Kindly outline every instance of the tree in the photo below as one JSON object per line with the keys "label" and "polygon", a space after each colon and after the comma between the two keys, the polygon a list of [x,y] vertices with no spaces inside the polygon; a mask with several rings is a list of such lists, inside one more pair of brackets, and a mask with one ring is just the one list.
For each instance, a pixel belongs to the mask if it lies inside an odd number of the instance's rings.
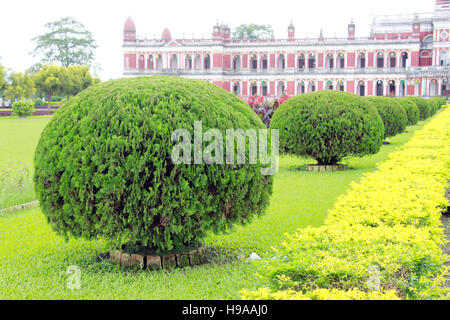
{"label": "tree", "polygon": [[91,65],[94,59],[97,46],[91,32],[86,29],[83,24],[70,17],[64,17],[57,21],[47,23],[45,26],[49,32],[31,39],[37,43],[33,56],[43,55],[42,63],[58,63],[66,67],[73,65]]}
{"label": "tree", "polygon": [[99,78],[93,78],[89,70],[89,66],[85,65],[86,66],[70,66],[64,69],[64,73],[62,78],[63,86],[63,94],[67,97],[74,96],[85,89],[99,82]]}
{"label": "tree", "polygon": [[55,94],[64,93],[64,84],[66,75],[64,73],[64,68],[53,64],[50,65],[44,64],[42,68],[39,72],[34,75],[34,82],[36,87],[38,91],[46,95],[50,106],[52,96]]}
{"label": "tree", "polygon": [[9,82],[4,93],[6,98],[12,101],[24,99],[30,99],[33,97],[35,90],[34,84],[27,71],[23,74],[20,72],[10,74],[8,78]]}
{"label": "tree", "polygon": [[243,24],[239,25],[241,26],[236,27],[231,37],[236,40],[241,40],[245,38],[245,34],[247,39],[251,40],[255,40],[268,39],[272,38],[273,32],[271,25]]}
{"label": "tree", "polygon": [[6,73],[6,71],[4,67],[0,63],[0,92],[2,91],[6,83],[5,79]]}

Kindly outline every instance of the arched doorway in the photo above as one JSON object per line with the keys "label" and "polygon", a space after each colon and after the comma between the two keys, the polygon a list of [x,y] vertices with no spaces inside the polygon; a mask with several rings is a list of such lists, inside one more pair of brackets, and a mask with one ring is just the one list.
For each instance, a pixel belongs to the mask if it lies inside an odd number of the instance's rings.
{"label": "arched doorway", "polygon": [[402,97],[406,95],[406,82],[405,80],[401,80],[400,83],[400,96],[402,96]]}
{"label": "arched doorway", "polygon": [[433,97],[438,95],[438,81],[436,79],[432,79],[430,82],[430,96],[432,96]]}
{"label": "arched doorway", "polygon": [[234,82],[233,87],[233,93],[237,96],[239,96],[241,91],[240,88],[240,83],[238,82]]}
{"label": "arched doorway", "polygon": [[305,63],[306,63],[304,54],[303,53],[298,56],[298,69],[299,69],[303,70],[305,67]]}
{"label": "arched doorway", "polygon": [[299,81],[301,82],[298,82],[297,93],[298,95],[303,94],[304,94],[306,89],[305,86],[304,82],[303,81]]}
{"label": "arched doorway", "polygon": [[196,70],[200,70],[202,67],[201,58],[199,54],[198,53],[195,57],[194,63],[194,67]]}
{"label": "arched doorway", "polygon": [[365,53],[361,52],[360,54],[359,52],[358,59],[358,68],[365,68],[366,66],[366,58]]}
{"label": "arched doorway", "polygon": [[358,82],[358,92],[360,96],[365,96],[365,82],[361,80],[361,81]]}
{"label": "arched doorway", "polygon": [[173,69],[178,69],[178,64],[177,57],[174,53],[171,57],[170,64],[170,68]]}
{"label": "arched doorway", "polygon": [[211,67],[210,57],[209,54],[206,54],[204,60],[204,69],[210,69]]}
{"label": "arched doorway", "polygon": [[327,90],[333,90],[334,88],[333,83],[330,79],[328,82],[327,80],[326,86]]}
{"label": "arched doorway", "polygon": [[407,67],[408,53],[409,52],[402,52],[401,60],[401,64],[402,68],[406,68]]}
{"label": "arched doorway", "polygon": [[258,68],[258,63],[256,54],[252,54],[250,58],[250,66],[252,70],[257,70]]}
{"label": "arched doorway", "polygon": [[156,66],[158,70],[162,70],[163,68],[163,60],[161,55],[159,54],[156,61]]}
{"label": "arched doorway", "polygon": [[265,54],[261,56],[261,67],[263,70],[267,70],[268,68],[268,61],[267,54],[266,56]]}
{"label": "arched doorway", "polygon": [[345,87],[344,82],[343,80],[339,80],[337,84],[337,88],[338,90],[343,92],[344,90],[345,92]]}
{"label": "arched doorway", "polygon": [[345,57],[344,52],[343,54],[342,52],[338,54],[337,60],[337,64],[338,68],[342,68],[341,69],[345,68]]}
{"label": "arched doorway", "polygon": [[328,53],[327,56],[326,63],[326,67],[329,69],[333,69],[334,67],[334,57],[332,53]]}
{"label": "arched doorway", "polygon": [[267,97],[268,93],[268,88],[267,83],[266,81],[262,81],[261,84],[261,94],[263,97]]}
{"label": "arched doorway", "polygon": [[153,55],[150,55],[148,59],[147,69],[148,67],[148,69],[152,69],[154,68],[154,64]]}
{"label": "arched doorway", "polygon": [[382,52],[378,52],[377,55],[377,68],[384,68],[384,53]]}
{"label": "arched doorway", "polygon": [[186,65],[186,69],[191,70],[193,66],[192,63],[192,58],[189,54],[188,56],[187,54],[185,64]]}
{"label": "arched doorway", "polygon": [[316,85],[314,81],[310,81],[308,85],[308,92],[312,92],[316,91]]}
{"label": "arched doorway", "polygon": [[285,58],[283,54],[280,54],[278,58],[278,71],[280,71],[284,72],[285,66]]}
{"label": "arched doorway", "polygon": [[233,62],[233,70],[235,71],[239,71],[240,69],[240,56],[236,55],[235,57],[234,55]]}
{"label": "arched doorway", "polygon": [[383,82],[384,81],[381,80],[377,81],[376,86],[376,95],[379,96],[383,96],[384,92],[383,94]]}
{"label": "arched doorway", "polygon": [[139,57],[139,61],[138,65],[139,69],[144,69],[145,67],[145,59],[144,55],[140,55]]}
{"label": "arched doorway", "polygon": [[280,97],[284,95],[285,89],[285,85],[283,81],[281,81],[278,83],[277,90],[277,96]]}
{"label": "arched doorway", "polygon": [[396,82],[394,80],[390,80],[389,83],[389,96],[395,96],[396,94]]}
{"label": "arched doorway", "polygon": [[390,52],[389,54],[390,68],[395,68],[396,66],[396,53],[394,52]]}
{"label": "arched doorway", "polygon": [[316,61],[315,56],[314,54],[310,54],[308,60],[308,66],[310,69],[314,69],[316,65]]}
{"label": "arched doorway", "polygon": [[252,96],[254,96],[258,94],[258,87],[256,82],[254,80],[251,84],[251,89],[250,91]]}

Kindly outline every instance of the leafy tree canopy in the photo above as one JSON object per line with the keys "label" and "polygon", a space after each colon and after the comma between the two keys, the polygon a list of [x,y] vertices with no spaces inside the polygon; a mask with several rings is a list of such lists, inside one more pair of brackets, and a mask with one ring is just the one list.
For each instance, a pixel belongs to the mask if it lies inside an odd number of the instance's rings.
{"label": "leafy tree canopy", "polygon": [[24,99],[29,99],[33,97],[35,90],[34,84],[27,71],[25,74],[19,72],[17,73],[13,73],[9,75],[8,80],[8,84],[4,93],[6,98],[7,99],[12,101]]}
{"label": "leafy tree canopy", "polygon": [[268,39],[272,38],[273,33],[272,26],[265,24],[266,25],[248,24],[242,24],[235,28],[232,34],[232,38],[235,40],[241,40],[245,38],[245,34],[247,39],[251,40],[255,40]]}
{"label": "leafy tree canopy", "polygon": [[67,67],[71,65],[87,65],[91,66],[94,60],[95,55],[96,43],[91,32],[86,29],[83,24],[70,17],[64,17],[57,21],[47,23],[45,26],[48,31],[44,34],[31,39],[36,42],[36,47],[32,54],[35,56],[43,56],[41,63],[57,63]]}

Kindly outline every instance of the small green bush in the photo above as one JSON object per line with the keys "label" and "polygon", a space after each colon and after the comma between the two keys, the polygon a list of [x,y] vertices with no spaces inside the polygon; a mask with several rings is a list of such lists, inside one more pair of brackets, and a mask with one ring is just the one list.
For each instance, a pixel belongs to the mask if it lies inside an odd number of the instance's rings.
{"label": "small green bush", "polygon": [[27,101],[23,100],[24,101],[18,101],[13,103],[12,106],[12,114],[15,116],[24,117],[31,116],[35,110],[31,101]]}
{"label": "small green bush", "polygon": [[365,99],[367,99],[377,110],[383,121],[385,132],[384,136],[385,138],[394,136],[405,131],[408,120],[406,112],[400,104],[400,103],[395,100],[395,98],[385,97],[369,97]]}
{"label": "small green bush", "polygon": [[434,97],[429,100],[429,101],[434,104],[434,112],[433,114],[437,112],[442,106],[446,104],[446,100],[444,98],[440,97]]}
{"label": "small green bush", "polygon": [[430,117],[432,112],[430,104],[428,103],[426,99],[419,97],[410,97],[411,100],[418,106],[420,115],[420,119],[421,121],[425,120]]}
{"label": "small green bush", "polygon": [[[53,229],[59,234],[94,239],[100,236],[119,242],[159,251],[184,248],[195,244],[210,230],[217,232],[228,230],[234,224],[248,223],[252,217],[262,214],[268,205],[272,189],[272,177],[260,175],[261,164],[251,165],[247,158],[244,165],[174,164],[171,158],[172,150],[179,143],[172,140],[172,135],[176,129],[188,129],[193,137],[194,121],[202,121],[203,130],[217,128],[225,136],[226,129],[267,129],[245,102],[213,84],[191,79],[153,76],[110,81],[92,86],[71,99],[58,110],[43,132],[35,153],[35,183],[42,210]],[[192,155],[195,146],[191,143]]]}
{"label": "small green bush", "polygon": [[41,106],[45,106],[48,104],[45,102],[40,98],[35,98],[33,101],[33,103],[34,107]]}
{"label": "small green bush", "polygon": [[280,152],[299,156],[312,157],[320,164],[335,164],[348,156],[361,156],[377,153],[380,149],[384,132],[383,124],[381,119],[374,108],[367,103],[363,98],[353,94],[342,92],[325,90],[294,97],[286,101],[275,113],[272,119],[271,129],[280,129]]}
{"label": "small green bush", "polygon": [[420,114],[418,106],[415,104],[413,100],[408,97],[404,97],[397,100],[399,102],[406,112],[408,121],[406,125],[416,125],[420,119]]}

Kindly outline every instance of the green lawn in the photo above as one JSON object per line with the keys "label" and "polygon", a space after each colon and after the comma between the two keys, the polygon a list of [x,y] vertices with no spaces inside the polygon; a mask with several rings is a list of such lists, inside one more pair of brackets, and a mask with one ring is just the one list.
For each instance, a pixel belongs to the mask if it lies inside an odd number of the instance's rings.
{"label": "green lawn", "polygon": [[32,165],[35,148],[40,137],[40,133],[51,118],[51,116],[44,116],[40,117],[19,118],[13,117],[0,117],[0,209],[10,206],[25,203],[36,199],[32,182]]}
{"label": "green lawn", "polygon": [[[95,241],[73,240],[66,242],[51,231],[39,209],[35,208],[13,213],[0,214],[0,299],[71,299],[237,299],[241,288],[255,289],[263,285],[255,275],[256,269],[255,264],[245,264],[244,260],[236,260],[223,264],[214,264],[172,271],[126,271],[97,258],[100,253],[108,251],[106,243],[100,240]],[[285,232],[291,232],[301,227],[321,225],[337,197],[348,189],[351,181],[358,181],[364,172],[375,170],[376,164],[387,159],[391,152],[409,140],[415,131],[423,126],[427,122],[421,122],[418,126],[408,127],[408,132],[391,139],[392,145],[383,146],[381,152],[377,155],[360,159],[352,159],[347,162],[352,169],[346,172],[312,173],[294,170],[309,161],[288,157],[280,157],[280,172],[274,178],[274,192],[269,209],[263,217],[244,227],[238,227],[226,235],[210,235],[204,240],[207,245],[227,249],[235,249],[248,256],[253,251],[266,258],[271,258],[270,247],[279,244]],[[0,149],[15,160],[22,159],[30,161],[40,130],[48,119],[34,118],[18,124],[19,119],[13,120],[0,120],[0,135],[5,127],[21,128],[20,140],[26,143],[22,151],[15,150],[19,144],[9,139],[0,138]],[[71,290],[66,287],[66,282],[69,276],[66,272],[67,268],[74,265],[81,269],[81,290]],[[2,155],[0,160],[11,159]]]}

